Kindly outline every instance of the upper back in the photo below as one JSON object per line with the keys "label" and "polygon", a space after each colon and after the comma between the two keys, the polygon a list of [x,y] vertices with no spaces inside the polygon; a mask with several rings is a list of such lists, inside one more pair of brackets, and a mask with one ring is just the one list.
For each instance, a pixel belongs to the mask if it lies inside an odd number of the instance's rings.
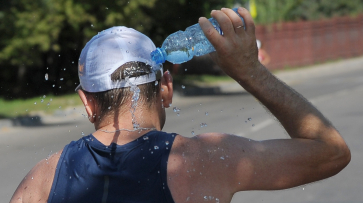
{"label": "upper back", "polygon": [[64,148],[62,155],[59,161],[48,202],[90,202],[107,200],[107,202],[118,202],[121,200],[125,202],[172,202],[172,198],[169,191],[166,186],[166,164],[169,152],[174,139],[174,135],[155,131],[150,132],[139,138],[131,142],[124,145],[117,145],[113,143],[109,146],[105,146],[91,135],[84,137],[77,142],[73,142]]}

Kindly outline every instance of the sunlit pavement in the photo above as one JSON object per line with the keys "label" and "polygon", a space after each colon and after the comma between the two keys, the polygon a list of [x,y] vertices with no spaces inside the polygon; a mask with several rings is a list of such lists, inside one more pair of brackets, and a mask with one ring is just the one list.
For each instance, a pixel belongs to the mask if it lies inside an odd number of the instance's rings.
{"label": "sunlit pavement", "polygon": [[[362,121],[363,113],[363,58],[356,58],[294,71],[276,73],[279,78],[289,84],[316,105],[335,125],[346,140],[352,151],[352,160],[348,167],[336,176],[326,180],[292,189],[281,191],[255,191],[243,192],[236,194],[232,202],[256,202],[297,203],[304,202],[325,203],[362,202],[363,178],[361,171],[363,167],[363,151],[360,145],[363,141],[362,133],[363,129]],[[280,138],[287,138],[286,133],[275,120],[254,98],[244,91],[238,91],[211,96],[175,97],[172,107],[167,110],[167,120],[164,130],[170,132],[176,132],[186,136],[191,136],[205,132],[222,132],[231,133],[257,140]],[[54,118],[42,118],[42,125],[27,127],[5,127],[1,128],[0,152],[1,156],[0,198],[3,202],[8,202],[20,181],[26,174],[38,161],[59,150],[67,143],[93,131],[93,126],[88,123],[88,119],[82,116],[82,107],[73,109],[74,113],[70,113]]]}

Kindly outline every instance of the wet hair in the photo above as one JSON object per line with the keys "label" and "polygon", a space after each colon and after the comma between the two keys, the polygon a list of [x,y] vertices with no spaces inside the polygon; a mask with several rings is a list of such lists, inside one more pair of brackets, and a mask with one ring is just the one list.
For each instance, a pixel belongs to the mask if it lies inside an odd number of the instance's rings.
{"label": "wet hair", "polygon": [[[91,97],[96,103],[100,109],[98,113],[97,117],[102,119],[105,116],[110,115],[121,109],[125,102],[132,99],[133,93],[130,89],[130,87],[126,87],[124,88],[119,88],[101,92],[97,92],[93,93],[89,92],[86,92],[87,97]],[[117,81],[122,80],[127,78],[136,77],[149,74],[153,71],[151,66],[146,64],[142,62],[129,62],[124,64],[114,71],[111,75],[111,81]],[[138,87],[140,90],[140,97],[138,101],[140,103],[147,104],[148,109],[155,103],[156,99],[160,92],[160,77],[158,80],[146,84],[138,85]]]}

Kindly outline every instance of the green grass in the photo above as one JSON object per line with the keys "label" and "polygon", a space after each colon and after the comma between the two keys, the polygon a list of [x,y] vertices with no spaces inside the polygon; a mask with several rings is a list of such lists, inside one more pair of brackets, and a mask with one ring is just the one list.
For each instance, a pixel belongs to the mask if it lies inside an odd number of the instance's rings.
{"label": "green grass", "polygon": [[37,112],[41,111],[46,114],[50,114],[54,113],[54,111],[59,109],[63,109],[70,106],[74,106],[83,105],[77,93],[67,95],[59,96],[48,95],[44,98],[42,96],[29,99],[25,99],[7,100],[0,98],[0,118],[10,118],[20,116],[28,115],[32,112]]}
{"label": "green grass", "polygon": [[176,83],[187,84],[195,83],[198,82],[210,84],[222,82],[226,82],[233,81],[229,76],[223,75],[225,76],[207,75],[175,75],[177,76],[173,76]]}

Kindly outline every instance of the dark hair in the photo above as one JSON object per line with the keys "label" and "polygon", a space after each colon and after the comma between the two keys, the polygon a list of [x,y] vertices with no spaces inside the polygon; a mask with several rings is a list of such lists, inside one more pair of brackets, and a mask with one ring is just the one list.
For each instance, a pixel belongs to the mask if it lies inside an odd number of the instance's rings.
{"label": "dark hair", "polygon": [[[126,101],[131,100],[133,93],[130,89],[130,87],[126,87],[124,88],[119,88],[106,91],[102,92],[98,92],[94,93],[86,92],[87,96],[91,96],[97,104],[100,110],[98,113],[97,117],[101,119],[105,116],[109,115],[113,113],[124,105]],[[128,62],[121,66],[111,74],[111,80],[116,81],[124,79],[128,77],[137,77],[143,75],[147,75],[153,71],[151,66],[146,64],[142,62]],[[146,103],[149,109],[155,101],[160,91],[159,84],[160,86],[160,76],[157,81],[152,82],[140,85],[137,86],[140,90],[140,95],[139,102]]]}

